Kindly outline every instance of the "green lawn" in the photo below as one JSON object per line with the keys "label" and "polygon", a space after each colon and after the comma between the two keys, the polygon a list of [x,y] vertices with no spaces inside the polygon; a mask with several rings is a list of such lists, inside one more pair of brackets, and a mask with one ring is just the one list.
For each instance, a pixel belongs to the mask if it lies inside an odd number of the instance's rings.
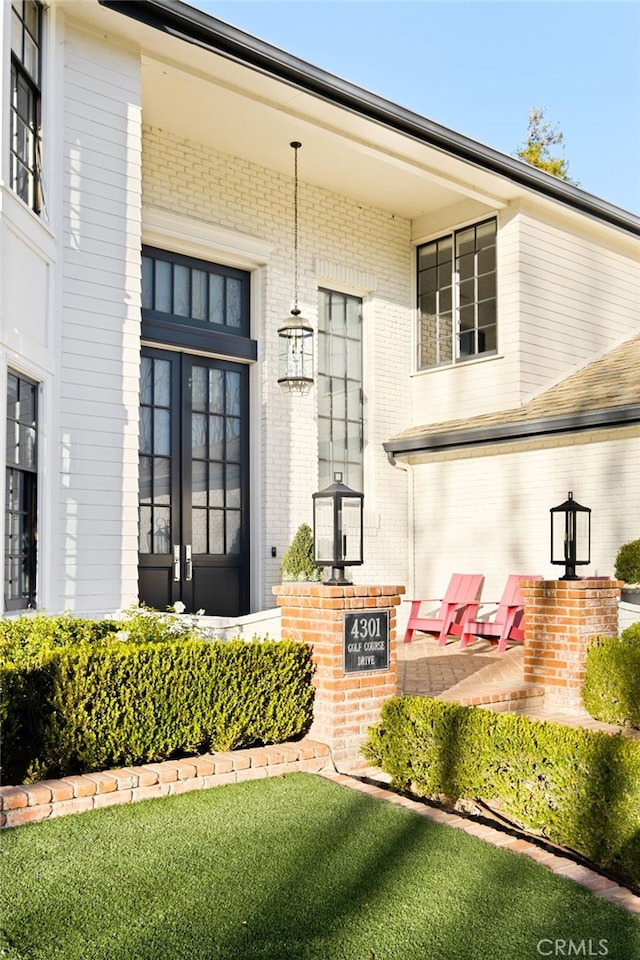
{"label": "green lawn", "polygon": [[[535,960],[542,956],[607,956],[616,960],[636,960],[640,955],[640,919],[523,858],[483,843],[453,829],[435,825],[413,813],[311,775],[295,774],[62,818],[5,831],[0,838],[1,921],[6,937],[3,956],[12,960],[251,960],[306,958],[318,960]],[[565,942],[559,954],[555,941]]]}

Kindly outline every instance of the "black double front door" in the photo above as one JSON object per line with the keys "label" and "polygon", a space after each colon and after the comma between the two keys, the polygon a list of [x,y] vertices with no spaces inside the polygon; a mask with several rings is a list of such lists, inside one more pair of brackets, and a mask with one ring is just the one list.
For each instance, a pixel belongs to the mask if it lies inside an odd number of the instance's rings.
{"label": "black double front door", "polygon": [[139,548],[139,601],[161,611],[181,601],[187,613],[203,609],[208,615],[235,616],[249,609],[248,544],[249,529],[248,500],[248,365],[152,347],[143,347],[141,359],[139,477],[140,515]]}

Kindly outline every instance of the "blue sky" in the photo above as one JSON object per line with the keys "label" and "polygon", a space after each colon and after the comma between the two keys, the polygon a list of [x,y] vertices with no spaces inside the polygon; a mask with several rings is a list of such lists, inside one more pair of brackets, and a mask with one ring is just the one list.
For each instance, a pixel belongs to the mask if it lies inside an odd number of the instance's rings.
{"label": "blue sky", "polygon": [[563,153],[569,164],[569,174],[584,190],[640,215],[640,0],[536,0],[266,0],[190,0],[192,5],[309,62],[504,153],[514,154],[526,137],[529,109],[544,107],[546,119],[565,134]]}

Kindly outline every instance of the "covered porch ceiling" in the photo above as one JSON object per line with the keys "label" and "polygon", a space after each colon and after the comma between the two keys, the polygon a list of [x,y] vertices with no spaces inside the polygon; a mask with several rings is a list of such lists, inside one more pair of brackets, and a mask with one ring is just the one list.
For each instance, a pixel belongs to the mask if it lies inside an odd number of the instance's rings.
{"label": "covered porch ceiling", "polygon": [[481,184],[481,175],[470,179],[461,162],[312,96],[230,63],[215,54],[207,55],[208,76],[145,54],[142,61],[144,122],[182,137],[288,176],[293,172],[293,154],[289,144],[296,139],[303,144],[299,154],[300,179],[332,192],[343,195],[409,220],[473,199],[492,209],[502,206],[515,193],[506,182],[498,194],[495,182]]}
{"label": "covered porch ceiling", "polygon": [[[387,106],[391,117],[398,107],[323,71],[200,12],[175,3],[214,33],[219,31],[273,54],[274,71],[245,63],[239,57],[211,49],[203,40],[195,42],[180,31],[161,29],[135,19],[133,7],[145,13],[149,5],[132,0],[117,6],[61,0],[60,4],[71,20],[81,15],[107,37],[136,43],[142,60],[142,122],[290,177],[293,169],[292,140],[300,140],[299,171],[301,180],[410,220],[472,200],[494,211],[523,193],[517,185],[403,133],[382,122],[378,122],[330,98],[301,88],[294,80],[278,75],[288,63],[335,89],[340,101],[340,87]],[[407,116],[422,119],[407,111]]]}
{"label": "covered porch ceiling", "polygon": [[327,72],[184,3],[171,0],[51,0],[70,19],[79,19],[108,39],[128,44],[138,52],[141,64],[143,122],[290,177],[293,169],[290,141],[301,141],[299,179],[411,221],[414,239],[431,230],[527,199],[546,209],[558,209],[559,202],[570,219],[586,213],[595,222],[621,228],[625,234],[640,235],[640,218],[530,165],[477,142]]}

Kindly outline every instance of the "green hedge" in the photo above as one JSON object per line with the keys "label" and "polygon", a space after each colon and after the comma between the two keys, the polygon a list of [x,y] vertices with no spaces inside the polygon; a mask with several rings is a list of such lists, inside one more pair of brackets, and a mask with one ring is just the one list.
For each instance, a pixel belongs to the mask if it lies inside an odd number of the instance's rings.
{"label": "green hedge", "polygon": [[601,721],[640,728],[640,622],[625,629],[619,637],[596,637],[587,652],[583,692],[583,700],[586,708],[592,716]]}
{"label": "green hedge", "polygon": [[628,584],[633,584],[640,583],[640,538],[639,538],[622,545],[618,551],[615,562],[615,575],[618,580],[621,580]]}
{"label": "green hedge", "polygon": [[35,663],[53,650],[85,643],[99,644],[113,640],[116,633],[123,627],[125,621],[84,619],[65,614],[57,616],[50,616],[43,614],[27,614],[14,618],[0,617],[0,665]]}
{"label": "green hedge", "polygon": [[466,707],[422,697],[401,697],[389,701],[383,706],[381,722],[372,729],[363,751],[369,762],[391,774],[394,787],[425,797],[488,800],[528,830],[538,832],[555,843],[575,850],[603,868],[612,870],[640,884],[640,741],[614,735],[567,727],[512,714],[500,714],[474,707]]}
{"label": "green hedge", "polygon": [[13,783],[153,761],[212,750],[226,750],[258,743],[282,742],[304,733],[311,723],[313,698],[311,654],[307,646],[287,641],[212,641],[197,639],[182,639],[160,642],[132,643],[128,641],[82,645],[51,650],[26,663],[4,665],[1,674],[3,691],[1,716],[3,749],[3,781]]}
{"label": "green hedge", "polygon": [[202,624],[198,616],[155,611],[147,608],[134,606],[122,612],[119,618],[102,620],[78,618],[70,614],[52,616],[42,613],[0,618],[0,666],[10,664],[37,664],[52,651],[71,646],[86,644],[101,646],[119,640],[127,640],[131,643],[162,642],[173,639],[216,639],[215,629]]}

